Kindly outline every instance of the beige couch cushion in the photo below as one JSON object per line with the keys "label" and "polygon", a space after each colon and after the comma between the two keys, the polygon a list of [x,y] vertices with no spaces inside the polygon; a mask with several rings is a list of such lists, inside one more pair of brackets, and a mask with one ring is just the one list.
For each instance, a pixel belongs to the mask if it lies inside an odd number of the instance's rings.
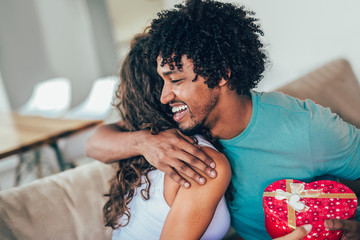
{"label": "beige couch cushion", "polygon": [[343,59],[337,59],[292,82],[276,90],[301,99],[311,99],[326,107],[329,107],[333,112],[338,114],[346,121],[360,128],[360,85],[353,72],[351,66],[347,60]]}
{"label": "beige couch cushion", "polygon": [[108,190],[108,180],[112,175],[112,167],[98,162],[94,162],[45,178],[35,181],[27,185],[0,192],[0,239],[4,240],[9,239],[20,239],[49,240],[64,239],[89,240],[94,239],[98,240],[111,238],[111,233],[110,229],[105,229],[102,216],[102,208],[106,199],[101,195]]}

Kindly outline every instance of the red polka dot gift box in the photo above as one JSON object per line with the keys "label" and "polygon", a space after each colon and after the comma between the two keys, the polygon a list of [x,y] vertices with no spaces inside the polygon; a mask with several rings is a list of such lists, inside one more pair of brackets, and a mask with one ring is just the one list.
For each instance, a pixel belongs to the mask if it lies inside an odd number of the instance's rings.
{"label": "red polka dot gift box", "polygon": [[263,194],[263,204],[265,215],[265,226],[267,231],[272,238],[281,237],[291,232],[297,227],[307,224],[312,224],[312,230],[303,240],[336,240],[341,239],[342,231],[330,231],[324,227],[323,223],[325,219],[354,219],[357,206],[357,200],[356,196],[349,188],[342,184],[334,181],[326,180],[315,181],[311,183],[305,183],[300,181],[289,179],[283,179],[270,184],[265,190]]}

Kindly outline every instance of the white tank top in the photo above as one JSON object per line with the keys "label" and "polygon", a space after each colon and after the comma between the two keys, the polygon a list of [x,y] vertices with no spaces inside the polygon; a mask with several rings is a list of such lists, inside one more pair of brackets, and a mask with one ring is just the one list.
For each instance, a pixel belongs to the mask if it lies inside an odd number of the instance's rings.
{"label": "white tank top", "polygon": [[[144,187],[140,187],[129,205],[131,214],[130,220],[127,226],[117,229],[113,231],[112,240],[141,240],[145,239],[150,240],[160,239],[161,232],[170,208],[166,202],[164,196],[164,173],[158,170],[154,170],[149,173],[149,177],[151,181],[150,194],[150,200],[144,200],[139,192]],[[213,218],[208,228],[201,239],[204,240],[219,240],[226,234],[230,226],[230,215],[223,196],[218,205]],[[208,142],[197,135],[198,145],[210,147],[216,149]],[[124,221],[127,217],[122,217],[119,221]]]}

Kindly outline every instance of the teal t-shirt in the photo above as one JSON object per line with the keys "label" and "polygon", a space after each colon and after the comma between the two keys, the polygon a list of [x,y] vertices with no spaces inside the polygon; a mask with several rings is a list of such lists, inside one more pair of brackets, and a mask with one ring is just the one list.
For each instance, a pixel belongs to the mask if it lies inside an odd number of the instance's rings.
{"label": "teal t-shirt", "polygon": [[348,179],[355,179],[360,178],[360,130],[345,122],[337,115],[310,100],[301,101],[281,93],[263,93],[252,91],[253,112],[248,126],[241,134],[230,140],[219,140],[224,147],[223,151],[228,158],[232,168],[232,184],[235,190],[234,195],[234,201],[229,203],[232,220],[232,225],[245,240],[260,239],[258,240],[271,239],[267,233],[264,224],[264,214],[262,204],[262,195],[265,188],[271,183],[281,179],[295,179],[307,182],[322,179],[328,179],[333,180],[337,177]]}

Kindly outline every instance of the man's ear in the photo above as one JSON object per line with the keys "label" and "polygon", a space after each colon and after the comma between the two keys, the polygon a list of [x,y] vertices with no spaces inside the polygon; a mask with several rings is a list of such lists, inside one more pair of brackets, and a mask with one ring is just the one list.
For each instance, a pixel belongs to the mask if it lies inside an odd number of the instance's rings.
{"label": "man's ear", "polygon": [[219,87],[225,86],[227,84],[228,80],[225,80],[223,77],[218,84]]}
{"label": "man's ear", "polygon": [[[227,80],[223,78],[222,78],[219,83],[219,85],[218,83],[219,87],[221,87],[227,84],[228,80]],[[231,74],[231,70],[229,68],[227,74],[228,75],[228,79],[230,79]]]}

